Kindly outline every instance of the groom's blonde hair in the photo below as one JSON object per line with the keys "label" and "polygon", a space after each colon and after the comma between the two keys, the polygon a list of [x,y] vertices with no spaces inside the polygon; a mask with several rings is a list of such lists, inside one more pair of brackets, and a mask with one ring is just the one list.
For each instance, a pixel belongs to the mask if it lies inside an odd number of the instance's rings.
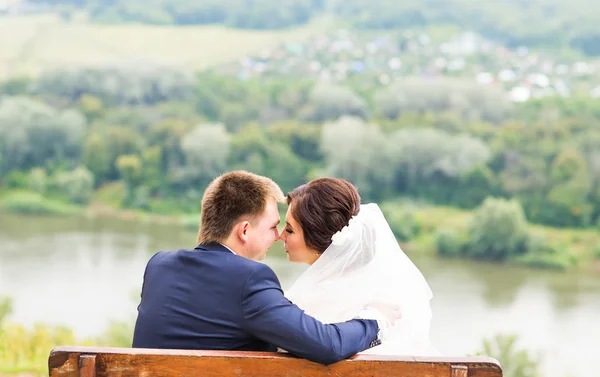
{"label": "groom's blonde hair", "polygon": [[245,171],[239,170],[226,173],[214,179],[205,190],[202,201],[201,218],[197,240],[198,244],[223,242],[227,239],[236,223],[244,220],[253,222],[265,212],[267,199],[271,197],[281,203],[285,202],[285,197],[281,189],[274,181],[269,178]]}

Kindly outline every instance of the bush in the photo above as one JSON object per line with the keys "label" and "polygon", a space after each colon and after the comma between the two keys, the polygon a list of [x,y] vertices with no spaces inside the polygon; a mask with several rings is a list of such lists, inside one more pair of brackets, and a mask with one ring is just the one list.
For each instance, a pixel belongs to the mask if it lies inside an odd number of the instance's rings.
{"label": "bush", "polygon": [[11,313],[12,309],[12,300],[9,298],[0,298],[0,373],[14,374],[25,371],[30,372],[36,372],[37,375],[43,375],[47,368],[47,360],[49,352],[55,347],[59,345],[70,344],[74,344],[74,337],[72,331],[64,327],[51,327],[37,323],[32,329],[27,329],[21,325],[9,323],[5,320]]}
{"label": "bush", "polygon": [[108,329],[97,337],[80,340],[76,338],[72,330],[63,326],[54,326],[37,323],[31,329],[19,324],[7,322],[5,319],[11,314],[12,302],[10,298],[0,298],[0,376],[5,374],[12,375],[33,375],[40,376],[47,372],[47,365],[48,355],[54,347],[62,345],[98,346],[131,347],[134,326],[135,320],[119,322],[113,320]]}
{"label": "bush", "polygon": [[147,186],[142,185],[135,188],[132,193],[131,198],[131,202],[127,203],[127,207],[146,210],[150,208],[150,199],[151,201],[150,191]]}
{"label": "bush", "polygon": [[527,350],[516,348],[517,335],[498,335],[491,339],[487,338],[483,340],[483,346],[478,355],[483,355],[495,358],[501,363],[504,377],[539,377],[539,357],[533,358]]}
{"label": "bush", "polygon": [[5,319],[12,311],[12,306],[13,308],[12,299],[9,297],[4,297],[0,298],[0,329]]}
{"label": "bush", "polygon": [[484,202],[475,212],[468,225],[468,247],[467,254],[476,258],[490,260],[505,260],[510,257],[524,254],[527,250],[528,234],[528,227],[521,204],[514,200],[487,198]]}
{"label": "bush", "polygon": [[[538,223],[554,227],[586,227],[591,225],[593,210],[593,206],[588,203],[568,204],[560,202],[556,200],[539,199],[535,200],[529,200],[524,203],[527,209],[527,213],[532,222]],[[565,187],[561,187],[559,191],[556,187],[552,192],[554,197],[563,198],[573,196]]]}
{"label": "bush", "polygon": [[55,186],[59,192],[65,194],[70,201],[79,204],[86,204],[90,199],[92,195],[94,186],[94,175],[87,168],[82,166],[70,172],[59,172],[55,178]]}
{"label": "bush", "polygon": [[465,234],[456,230],[446,229],[441,229],[435,233],[435,239],[437,250],[439,255],[446,256],[458,256],[464,253],[466,249],[467,241]]}
{"label": "bush", "polygon": [[22,171],[18,170],[14,170],[9,173],[6,176],[3,180],[3,185],[7,188],[13,189],[20,188],[27,188],[29,185],[29,178],[27,174]]}
{"label": "bush", "polygon": [[399,241],[404,242],[409,241],[419,234],[421,227],[421,221],[412,209],[395,205],[393,206],[387,206],[382,209],[395,236]]}
{"label": "bush", "polygon": [[95,339],[95,342],[100,346],[130,348],[133,340],[134,322],[120,321],[111,321],[108,329]]}
{"label": "bush", "polygon": [[30,329],[18,324],[3,324],[0,330],[0,373],[15,374],[22,372],[33,372],[37,375],[47,374],[47,362],[50,351],[56,346],[68,344],[75,344],[75,338],[72,330],[61,326],[53,327],[37,323]]}
{"label": "bush", "polygon": [[527,243],[527,251],[525,254],[513,257],[512,262],[529,267],[550,269],[565,270],[577,264],[579,260],[572,254],[567,246],[562,246],[558,247],[547,243],[541,235],[535,234],[530,234]]}
{"label": "bush", "polygon": [[47,174],[44,168],[35,168],[30,171],[28,178],[28,188],[33,191],[41,194],[45,193],[49,182]]}
{"label": "bush", "polygon": [[600,243],[599,241],[595,248],[593,253],[594,257],[596,260],[600,260]]}
{"label": "bush", "polygon": [[577,258],[570,254],[568,250],[559,253],[537,254],[535,253],[525,254],[514,259],[515,263],[528,267],[561,270],[566,270],[576,265],[578,262]]}

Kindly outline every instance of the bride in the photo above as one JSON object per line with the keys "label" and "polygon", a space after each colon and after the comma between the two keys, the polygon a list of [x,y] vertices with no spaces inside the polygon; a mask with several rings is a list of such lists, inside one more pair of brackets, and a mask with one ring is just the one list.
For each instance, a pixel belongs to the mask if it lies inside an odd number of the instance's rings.
{"label": "bride", "polygon": [[314,317],[325,323],[342,322],[356,317],[366,307],[380,318],[396,318],[393,322],[389,320],[382,344],[363,352],[372,354],[403,355],[436,355],[429,342],[429,332],[431,317],[430,301],[432,293],[422,274],[400,248],[382,212],[376,204],[360,205],[360,197],[355,187],[344,179],[330,178],[319,178],[299,187],[287,194],[288,208],[285,227],[280,235],[290,262],[306,263],[311,265],[285,294],[288,299]]}

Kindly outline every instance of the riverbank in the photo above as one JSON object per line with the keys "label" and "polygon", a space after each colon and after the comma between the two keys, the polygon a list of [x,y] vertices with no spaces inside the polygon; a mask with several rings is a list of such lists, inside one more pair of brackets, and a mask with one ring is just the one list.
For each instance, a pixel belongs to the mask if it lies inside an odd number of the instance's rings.
{"label": "riverbank", "polygon": [[120,208],[117,201],[110,200],[112,194],[116,193],[113,188],[109,188],[107,193],[102,190],[97,191],[91,201],[85,206],[72,204],[60,197],[47,197],[35,192],[19,190],[20,191],[8,190],[0,191],[0,210],[5,212],[31,215],[54,216],[80,216],[89,218],[104,217],[116,218],[129,221],[139,221],[144,223],[173,224],[196,228],[199,222],[199,214],[187,214],[183,213],[166,215],[136,209]]}
{"label": "riverbank", "polygon": [[[556,228],[533,224],[528,224],[529,233],[545,244],[545,248],[553,250],[553,254],[543,255],[532,255],[528,261],[524,259],[506,262],[533,268],[545,268],[563,270],[579,270],[600,273],[600,231],[593,228],[584,229],[562,228]],[[407,252],[424,252],[434,254],[438,254],[437,236],[440,231],[450,231],[458,233],[465,232],[474,212],[451,207],[433,206],[417,209],[415,215],[421,223],[421,231],[409,241],[401,244]]]}
{"label": "riverbank", "polygon": [[[167,200],[152,199],[150,211],[120,207],[124,194],[123,184],[115,183],[104,187],[96,191],[88,205],[78,206],[56,197],[45,197],[38,193],[26,191],[0,191],[0,211],[33,215],[64,216],[82,216],[88,218],[116,218],[127,221],[181,226],[193,231],[197,229],[200,218],[199,213],[186,213],[181,210],[181,203]],[[474,212],[452,207],[430,205],[408,201],[385,202],[380,204],[386,215],[403,248],[410,253],[428,254],[435,255],[439,254],[438,236],[440,231],[450,231],[457,234],[464,233]],[[600,272],[600,232],[595,228],[581,229],[558,228],[529,224],[527,229],[549,248],[556,251],[545,255],[534,255],[519,259],[516,263],[530,267],[560,269],[579,269]],[[285,217],[285,211],[282,207],[281,216]]]}

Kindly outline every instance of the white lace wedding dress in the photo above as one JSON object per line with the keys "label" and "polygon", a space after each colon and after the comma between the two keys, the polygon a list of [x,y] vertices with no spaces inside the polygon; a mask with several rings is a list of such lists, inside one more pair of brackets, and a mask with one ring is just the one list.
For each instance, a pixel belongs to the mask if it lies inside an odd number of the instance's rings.
{"label": "white lace wedding dress", "polygon": [[431,317],[430,301],[432,297],[432,293],[422,274],[400,248],[380,208],[375,204],[361,205],[359,214],[351,219],[350,224],[333,236],[331,245],[320,257],[294,284],[286,293],[286,297],[310,315],[325,323],[342,322],[354,318],[365,308],[374,309],[389,320],[382,344],[363,352],[369,354],[402,355],[435,355],[439,354],[430,346],[429,333]]}

